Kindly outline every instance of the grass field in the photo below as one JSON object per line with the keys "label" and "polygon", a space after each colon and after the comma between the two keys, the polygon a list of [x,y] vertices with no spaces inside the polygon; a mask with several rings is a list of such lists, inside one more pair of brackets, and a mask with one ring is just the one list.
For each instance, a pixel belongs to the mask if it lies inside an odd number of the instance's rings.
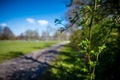
{"label": "grass field", "polygon": [[28,53],[33,51],[47,47],[53,44],[58,43],[58,41],[38,41],[40,42],[34,41],[0,41],[0,62],[2,62],[6,60],[14,58]]}

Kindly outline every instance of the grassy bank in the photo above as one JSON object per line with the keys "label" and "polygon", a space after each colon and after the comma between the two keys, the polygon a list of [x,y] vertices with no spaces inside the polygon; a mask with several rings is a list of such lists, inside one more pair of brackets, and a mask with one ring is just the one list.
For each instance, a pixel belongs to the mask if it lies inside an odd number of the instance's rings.
{"label": "grassy bank", "polygon": [[84,74],[86,74],[84,68],[83,69],[84,65],[82,65],[82,60],[81,56],[82,57],[79,53],[79,52],[74,50],[68,45],[66,45],[61,51],[59,55],[57,56],[56,60],[52,62],[50,66],[52,67],[44,74],[42,78],[39,79],[42,80],[84,80]]}
{"label": "grassy bank", "polygon": [[33,51],[41,49],[49,46],[53,44],[58,43],[58,41],[38,41],[40,42],[36,41],[0,41],[0,62],[2,62],[6,60],[14,58],[28,53]]}

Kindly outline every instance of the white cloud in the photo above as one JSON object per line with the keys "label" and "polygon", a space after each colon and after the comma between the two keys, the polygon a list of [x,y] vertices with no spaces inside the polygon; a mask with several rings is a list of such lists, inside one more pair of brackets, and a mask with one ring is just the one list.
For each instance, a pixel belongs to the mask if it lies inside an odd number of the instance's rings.
{"label": "white cloud", "polygon": [[0,23],[0,26],[4,27],[8,25],[6,23],[2,23],[1,25]]}
{"label": "white cloud", "polygon": [[27,22],[34,24],[35,24],[35,20],[32,18],[27,18],[27,20],[26,18]]}
{"label": "white cloud", "polygon": [[38,20],[38,23],[42,26],[48,26],[49,24],[50,23],[46,20]]}

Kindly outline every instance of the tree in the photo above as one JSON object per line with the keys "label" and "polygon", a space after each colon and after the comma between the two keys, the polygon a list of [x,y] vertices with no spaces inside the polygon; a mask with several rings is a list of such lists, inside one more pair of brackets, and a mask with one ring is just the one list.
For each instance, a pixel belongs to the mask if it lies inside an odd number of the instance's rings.
{"label": "tree", "polygon": [[3,27],[3,29],[1,26],[0,31],[0,39],[3,40],[11,40],[15,39],[15,37],[11,30],[7,27]]}
{"label": "tree", "polygon": [[[117,33],[119,35],[115,35],[119,37],[120,29],[120,21],[119,23],[120,15],[119,16],[120,8],[119,10],[120,3],[119,5],[120,1],[118,0],[114,1],[108,0],[90,0],[87,2],[82,2],[79,0],[71,0],[71,4],[69,6],[73,9],[68,12],[72,11],[70,15],[67,18],[67,19],[70,23],[70,25],[60,28],[61,30],[62,31],[63,31],[71,27],[75,24],[79,25],[77,26],[82,26],[80,37],[83,36],[80,41],[76,37],[76,39],[81,42],[75,45],[77,46],[79,45],[81,49],[80,52],[81,54],[85,54],[86,58],[85,64],[86,68],[85,68],[87,73],[85,78],[89,79],[87,80],[91,80],[95,79],[96,75],[95,77],[96,66],[98,66],[100,55],[102,55],[103,52],[104,54],[106,49],[107,51],[107,52],[111,53],[110,48],[109,49],[110,44],[114,42],[114,43],[115,44],[115,42],[120,43],[120,39],[113,37],[112,36],[113,33]],[[120,49],[117,47],[118,49],[114,49],[115,51],[111,51],[116,54]],[[61,24],[61,22],[58,18],[55,22]],[[115,76],[113,74],[111,75],[114,76],[113,80],[114,78],[115,80]],[[108,80],[110,80],[110,78],[105,78]],[[118,66],[117,69],[119,70]],[[115,48],[115,46],[114,44],[114,48]],[[112,59],[116,60],[113,58],[112,58]],[[112,54],[111,56],[113,56]],[[117,40],[119,41],[116,41]]]}
{"label": "tree", "polygon": [[19,40],[27,40],[28,39],[24,34],[24,33],[19,34],[21,35],[16,36],[16,39]]}
{"label": "tree", "polygon": [[59,41],[64,40],[68,40],[69,39],[69,35],[67,31],[66,31],[62,33],[61,33],[58,31],[56,31],[53,36],[53,39],[56,40],[61,40]]}
{"label": "tree", "polygon": [[50,38],[50,36],[48,32],[47,31],[43,31],[41,36],[41,40],[49,40]]}
{"label": "tree", "polygon": [[27,30],[24,32],[24,36],[26,36],[27,40],[39,40],[39,35],[37,31],[35,30]]}

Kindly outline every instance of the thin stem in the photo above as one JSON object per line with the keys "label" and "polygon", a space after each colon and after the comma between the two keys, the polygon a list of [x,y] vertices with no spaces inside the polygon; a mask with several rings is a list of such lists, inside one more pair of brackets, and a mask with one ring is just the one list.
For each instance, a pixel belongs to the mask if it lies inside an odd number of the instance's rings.
{"label": "thin stem", "polygon": [[[88,52],[89,50],[89,54],[90,56],[91,44],[91,34],[92,30],[93,20],[95,15],[94,15],[96,10],[97,2],[97,0],[94,0],[94,8],[93,12],[90,23],[89,28],[89,36],[88,37],[90,42],[89,45]],[[93,69],[91,73],[91,65],[89,63],[90,69],[90,80],[93,80],[94,73],[95,71],[95,69],[96,65]],[[98,55],[96,59],[97,61],[98,59]]]}
{"label": "thin stem", "polygon": [[[96,56],[96,63],[97,65],[99,58],[99,54],[100,54],[99,52]],[[96,65],[95,65],[93,69],[92,74],[94,74],[95,73]],[[91,78],[91,80],[92,80],[92,79]]]}
{"label": "thin stem", "polygon": [[94,5],[94,9],[96,12],[97,6],[97,0],[93,1],[95,2]]}
{"label": "thin stem", "polygon": [[110,34],[111,33],[113,28],[111,27],[110,31],[108,33],[105,38],[103,42],[103,44],[105,44],[108,38],[108,34],[109,36]]}
{"label": "thin stem", "polygon": [[91,33],[93,20],[93,15],[92,15],[89,27],[89,36],[88,37],[91,43]]}

